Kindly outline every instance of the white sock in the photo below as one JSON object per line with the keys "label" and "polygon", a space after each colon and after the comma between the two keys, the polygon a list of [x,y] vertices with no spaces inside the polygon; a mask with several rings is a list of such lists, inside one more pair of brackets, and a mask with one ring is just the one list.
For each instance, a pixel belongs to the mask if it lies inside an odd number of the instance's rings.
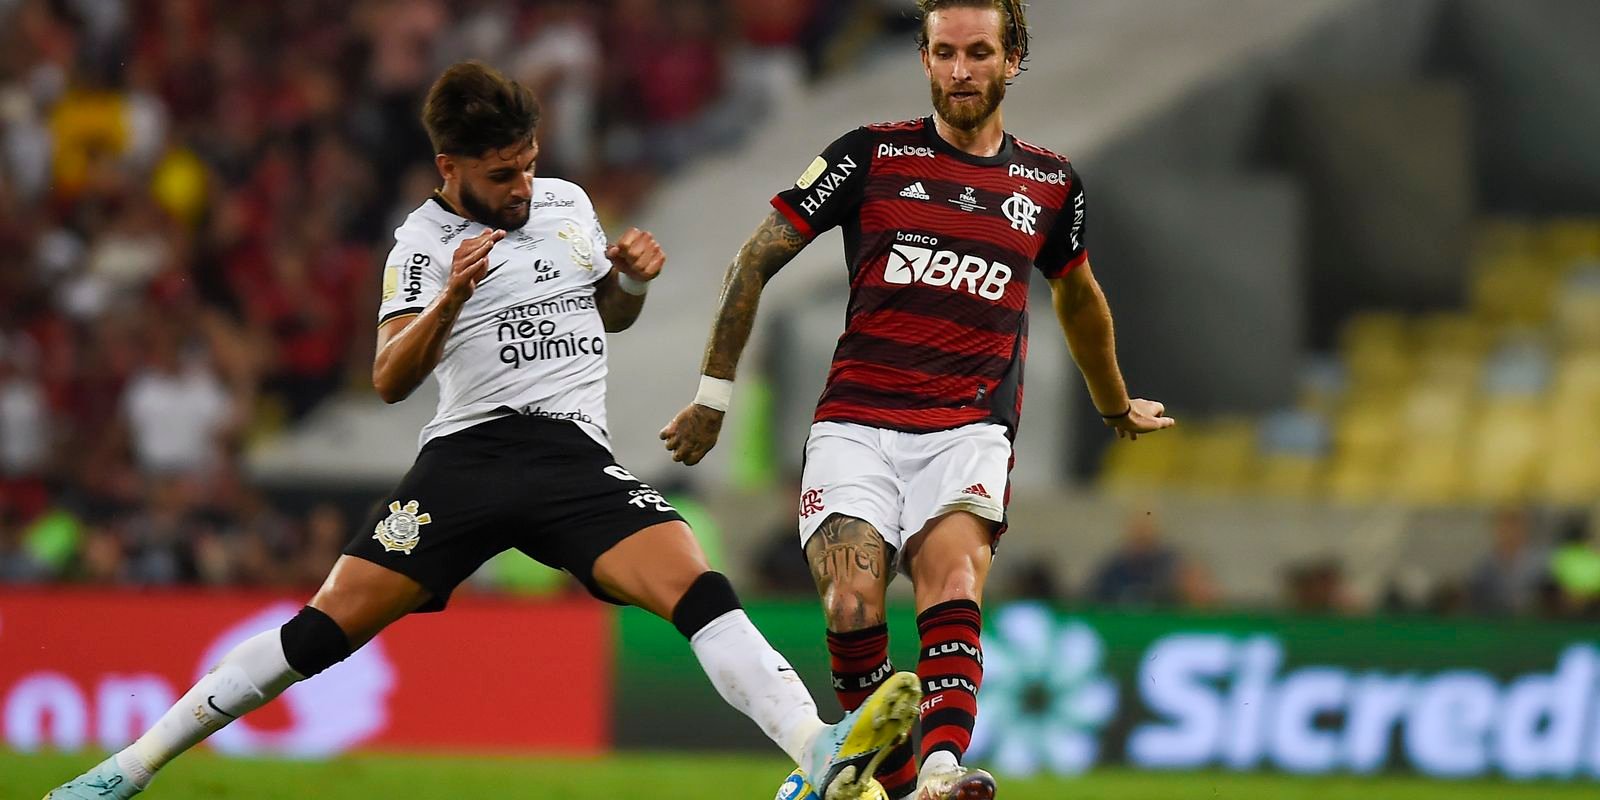
{"label": "white sock", "polygon": [[154,774],[171,760],[239,717],[260,707],[303,678],[290,668],[282,649],[280,630],[275,628],[256,635],[231,650],[218,665],[203,677],[146,733],[116,756],[117,762],[133,783],[142,789],[147,786]]}
{"label": "white sock", "polygon": [[690,645],[708,677],[724,700],[750,718],[799,765],[804,765],[807,750],[824,724],[818,716],[816,704],[798,675],[783,656],[773,649],[741,609],[719,616],[691,638]]}
{"label": "white sock", "polygon": [[926,782],[929,776],[961,768],[956,756],[945,750],[938,750],[928,755],[924,760],[919,771],[919,783]]}

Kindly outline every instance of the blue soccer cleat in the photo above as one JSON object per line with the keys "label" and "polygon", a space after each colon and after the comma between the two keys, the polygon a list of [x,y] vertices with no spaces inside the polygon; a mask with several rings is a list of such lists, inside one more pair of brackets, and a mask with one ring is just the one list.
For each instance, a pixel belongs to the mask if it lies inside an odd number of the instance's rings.
{"label": "blue soccer cleat", "polygon": [[141,791],[116,763],[116,756],[111,756],[87,772],[46,794],[44,800],[127,800]]}
{"label": "blue soccer cleat", "polygon": [[[775,800],[820,800],[819,796],[806,780],[804,774],[801,770],[795,769],[779,788]],[[875,780],[871,780],[865,792],[861,794],[861,800],[889,800],[881,785]]]}
{"label": "blue soccer cleat", "polygon": [[877,796],[882,796],[882,789],[873,778],[875,771],[894,745],[904,740],[918,717],[921,695],[920,681],[914,673],[902,672],[892,676],[882,685],[856,710],[847,714],[839,723],[823,728],[811,745],[801,772],[812,786],[819,800],[865,800],[875,796],[870,793],[876,786]]}

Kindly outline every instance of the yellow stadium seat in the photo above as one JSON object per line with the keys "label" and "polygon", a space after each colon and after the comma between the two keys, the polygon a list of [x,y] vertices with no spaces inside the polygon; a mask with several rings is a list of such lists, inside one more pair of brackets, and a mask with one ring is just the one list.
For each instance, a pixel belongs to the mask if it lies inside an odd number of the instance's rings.
{"label": "yellow stadium seat", "polygon": [[1267,496],[1304,500],[1313,499],[1318,493],[1323,466],[1320,460],[1311,456],[1295,454],[1267,454],[1260,457],[1255,483],[1256,490]]}
{"label": "yellow stadium seat", "polygon": [[1186,425],[1163,431],[1160,435],[1139,438],[1136,442],[1120,439],[1110,443],[1105,452],[1099,476],[1099,484],[1102,489],[1116,496],[1142,495],[1153,489],[1171,485],[1180,460],[1186,450],[1187,438]]}
{"label": "yellow stadium seat", "polygon": [[1247,419],[1226,419],[1191,427],[1186,448],[1179,463],[1178,483],[1198,491],[1213,494],[1237,494],[1247,491],[1252,484],[1257,465],[1256,426]]}
{"label": "yellow stadium seat", "polygon": [[1444,441],[1421,441],[1405,444],[1396,460],[1390,483],[1391,499],[1408,504],[1423,505],[1441,505],[1455,503],[1462,499],[1462,448],[1459,440]]}
{"label": "yellow stadium seat", "polygon": [[1467,458],[1467,490],[1473,499],[1490,503],[1514,503],[1528,500],[1534,488],[1545,439],[1545,429],[1550,423],[1546,401],[1536,396],[1490,399],[1479,416]]}

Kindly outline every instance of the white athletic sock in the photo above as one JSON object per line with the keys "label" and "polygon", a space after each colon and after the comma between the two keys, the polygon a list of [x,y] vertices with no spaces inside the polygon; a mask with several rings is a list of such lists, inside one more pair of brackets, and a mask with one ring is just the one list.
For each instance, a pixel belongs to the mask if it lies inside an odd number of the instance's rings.
{"label": "white athletic sock", "polygon": [[156,772],[171,760],[239,717],[260,707],[303,678],[290,667],[283,652],[280,631],[275,628],[256,635],[231,650],[218,665],[203,677],[146,733],[116,756],[119,765],[137,787],[144,788]]}
{"label": "white athletic sock", "polygon": [[805,765],[806,751],[824,724],[818,716],[816,704],[798,675],[783,656],[773,649],[741,609],[719,616],[691,638],[690,645],[708,677],[724,700],[750,718],[799,765]]}

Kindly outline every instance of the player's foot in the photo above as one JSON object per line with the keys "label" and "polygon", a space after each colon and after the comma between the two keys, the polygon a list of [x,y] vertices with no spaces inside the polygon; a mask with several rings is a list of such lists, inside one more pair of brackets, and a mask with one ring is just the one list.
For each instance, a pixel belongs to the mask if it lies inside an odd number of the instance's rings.
{"label": "player's foot", "polygon": [[938,770],[922,776],[914,800],[993,800],[996,794],[996,786],[992,775],[981,769],[971,769],[959,766],[950,769]]}
{"label": "player's foot", "polygon": [[[779,788],[775,800],[821,800],[806,778],[803,772],[797,768],[789,776]],[[880,784],[875,779],[870,781],[868,787],[861,795],[862,800],[890,800]]]}
{"label": "player's foot", "polygon": [[837,724],[824,727],[810,746],[803,770],[821,800],[861,800],[874,796],[869,793],[876,784],[872,777],[891,747],[904,739],[917,718],[921,694],[920,682],[914,673],[902,672],[888,678],[857,710],[848,714]]}
{"label": "player's foot", "polygon": [[111,756],[89,771],[46,794],[44,800],[127,800],[141,791],[116,763],[116,756]]}

